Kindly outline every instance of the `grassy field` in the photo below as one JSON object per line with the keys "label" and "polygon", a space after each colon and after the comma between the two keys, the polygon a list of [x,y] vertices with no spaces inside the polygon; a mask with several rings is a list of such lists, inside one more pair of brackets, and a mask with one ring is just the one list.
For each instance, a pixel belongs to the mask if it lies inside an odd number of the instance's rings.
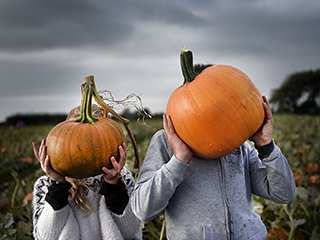
{"label": "grassy field", "polygon": [[[297,198],[292,204],[278,204],[253,196],[253,208],[261,217],[269,230],[269,239],[277,239],[277,235],[284,234],[283,239],[319,239],[320,227],[320,171],[318,167],[320,162],[320,116],[281,115],[275,114],[274,138],[276,144],[280,147],[287,158],[295,175],[297,188]],[[0,239],[32,239],[32,203],[25,198],[32,190],[33,185],[36,179],[43,174],[39,164],[33,154],[31,142],[39,142],[45,137],[54,125],[44,125],[42,126],[26,126],[20,130],[0,127],[0,162],[1,166],[0,171]],[[162,128],[162,118],[148,120],[146,124],[130,123],[130,127],[134,134],[138,145],[141,160],[143,160],[152,136],[156,131]],[[157,218],[144,224],[143,232],[145,239],[159,239],[163,224],[164,214],[160,214]],[[128,148],[128,168],[135,173],[132,167],[134,158],[133,148],[127,135],[126,137]]]}

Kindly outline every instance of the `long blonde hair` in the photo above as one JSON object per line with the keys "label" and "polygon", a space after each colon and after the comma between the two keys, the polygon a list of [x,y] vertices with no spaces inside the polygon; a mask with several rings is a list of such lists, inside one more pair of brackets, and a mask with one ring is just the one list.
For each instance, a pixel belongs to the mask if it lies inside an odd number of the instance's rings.
{"label": "long blonde hair", "polygon": [[[86,182],[82,179],[78,179],[67,177],[66,176],[66,181],[70,182],[71,186],[72,186],[69,192],[71,195],[72,202],[76,203],[75,204],[74,206],[76,211],[80,209],[84,211],[87,211],[87,215],[85,216],[89,216],[94,210],[91,204],[88,200],[84,198],[83,193],[83,187],[87,187],[89,191],[92,195],[92,190],[90,189],[88,185],[96,184],[100,184],[98,183],[88,183]],[[69,113],[65,121],[78,118],[80,115],[81,110],[80,106],[73,108]],[[92,110],[93,114],[95,117],[102,116],[104,115],[104,111],[98,106],[94,104],[92,106]]]}

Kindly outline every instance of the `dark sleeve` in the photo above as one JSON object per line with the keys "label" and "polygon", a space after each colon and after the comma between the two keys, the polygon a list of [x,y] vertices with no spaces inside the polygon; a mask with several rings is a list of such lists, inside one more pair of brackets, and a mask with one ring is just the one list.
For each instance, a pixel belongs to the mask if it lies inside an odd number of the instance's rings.
{"label": "dark sleeve", "polygon": [[59,210],[68,205],[68,195],[69,195],[68,191],[70,190],[71,186],[71,184],[67,181],[64,183],[54,181],[53,180],[51,184],[48,188],[48,192],[46,195],[45,199],[52,207],[55,211]]}
{"label": "dark sleeve", "polygon": [[269,157],[269,156],[274,149],[274,144],[272,139],[271,142],[268,144],[260,147],[256,147],[257,150],[259,154],[259,157],[261,160],[265,158]]}
{"label": "dark sleeve", "polygon": [[119,179],[117,183],[118,184],[112,185],[114,184],[109,184],[104,181],[100,189],[99,194],[101,194],[105,196],[106,202],[107,207],[114,213],[118,214],[118,215],[122,214],[127,205],[129,198],[125,184]]}

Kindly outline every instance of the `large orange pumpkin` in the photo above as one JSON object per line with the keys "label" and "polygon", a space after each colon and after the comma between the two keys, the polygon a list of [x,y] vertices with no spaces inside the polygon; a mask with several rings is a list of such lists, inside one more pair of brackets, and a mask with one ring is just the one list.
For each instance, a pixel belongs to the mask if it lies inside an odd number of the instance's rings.
{"label": "large orange pumpkin", "polygon": [[63,122],[55,126],[49,133],[46,140],[47,149],[47,153],[50,157],[51,164],[54,170],[65,176],[80,179],[87,177],[103,174],[102,167],[113,168],[109,157],[114,156],[118,161],[119,157],[118,147],[125,141],[123,132],[119,125],[113,120],[107,117],[103,117],[93,118],[91,110],[91,106],[93,87],[92,83],[87,83],[84,89],[81,105],[81,116],[76,120],[71,120]]}
{"label": "large orange pumpkin", "polygon": [[167,103],[166,114],[170,115],[176,132],[181,139],[188,145],[195,155],[204,158],[218,158],[230,154],[242,144],[258,130],[264,121],[264,113],[263,100],[260,92],[247,75],[238,69],[231,66],[223,65],[215,65],[207,68],[199,74],[195,73],[193,66],[192,52],[183,48],[180,57],[182,72],[185,79],[185,83],[176,89],[171,95]]}

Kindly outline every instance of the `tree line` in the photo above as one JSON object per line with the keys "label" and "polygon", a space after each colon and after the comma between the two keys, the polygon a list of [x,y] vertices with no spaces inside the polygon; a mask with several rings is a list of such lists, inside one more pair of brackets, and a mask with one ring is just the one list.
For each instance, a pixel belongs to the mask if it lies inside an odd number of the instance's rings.
{"label": "tree line", "polygon": [[269,101],[272,107],[274,112],[280,112],[302,114],[310,114],[315,115],[320,113],[320,67],[319,69],[297,72],[288,75],[278,89],[274,89],[271,94],[271,97]]}
{"label": "tree line", "polygon": [[[288,75],[282,83],[279,88],[272,90],[269,101],[274,112],[283,113],[308,114],[316,115],[320,113],[320,67],[319,69],[296,72]],[[57,124],[65,120],[68,114],[60,113],[57,114],[43,113],[38,114],[17,114],[7,117],[3,125],[22,127],[26,125]],[[133,112],[125,108],[121,115],[130,120],[137,119],[139,116],[139,111]],[[150,112],[147,108],[145,111],[149,114]],[[155,117],[161,117],[161,114],[157,114],[160,116],[152,116]]]}

